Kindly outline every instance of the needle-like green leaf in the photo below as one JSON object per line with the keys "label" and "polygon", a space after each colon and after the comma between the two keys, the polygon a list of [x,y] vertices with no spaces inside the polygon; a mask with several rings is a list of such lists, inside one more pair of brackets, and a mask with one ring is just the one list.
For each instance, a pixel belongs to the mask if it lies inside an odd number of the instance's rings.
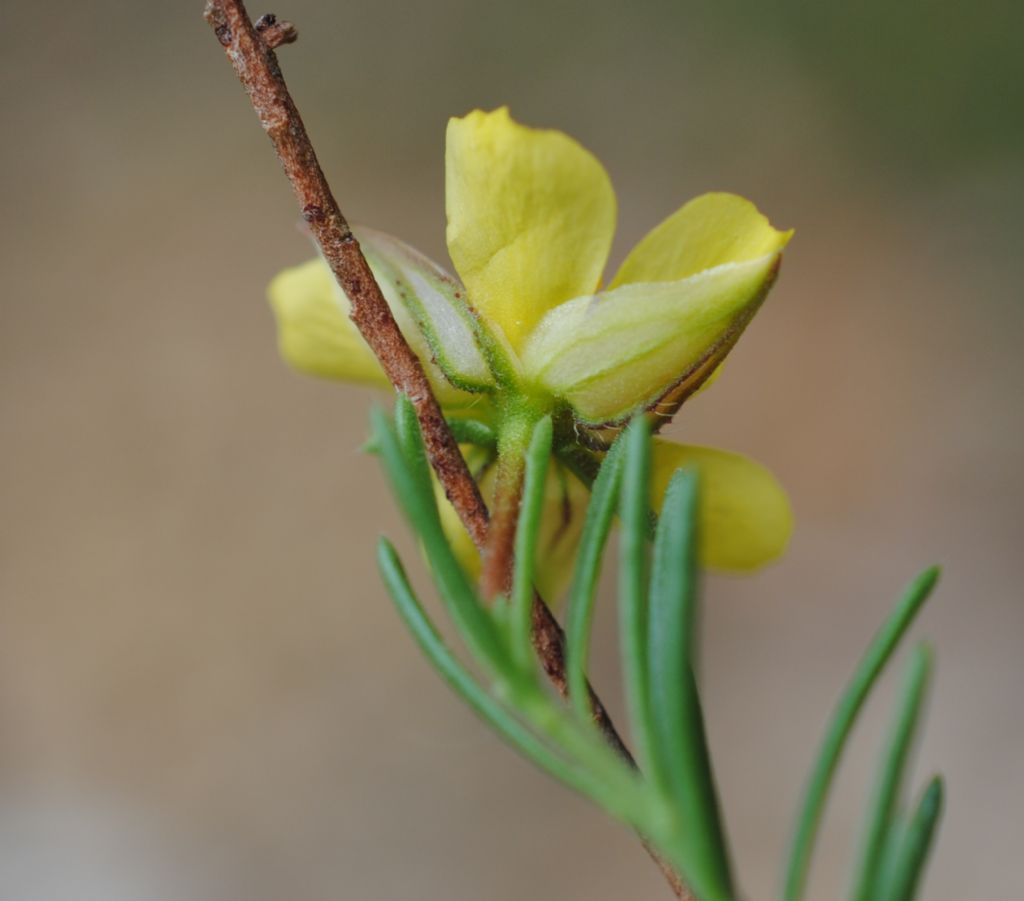
{"label": "needle-like green leaf", "polygon": [[377,408],[371,412],[374,435],[397,501],[422,542],[440,595],[470,650],[478,660],[496,671],[503,672],[509,668],[509,659],[490,614],[481,605],[465,573],[459,564],[441,528],[420,432],[407,400],[399,398],[396,415],[401,431],[401,438],[385,413]]}
{"label": "needle-like green leaf", "polygon": [[428,519],[432,522],[438,519],[436,503],[430,473],[430,467],[415,410],[410,400],[402,393],[396,398],[394,418],[394,429],[408,468],[418,487],[417,496],[430,503],[423,503],[424,510],[429,513]]}
{"label": "needle-like green leaf", "polygon": [[697,512],[698,480],[695,472],[679,471],[674,475],[667,489],[657,529],[652,562],[648,629],[653,760],[655,769],[650,776],[669,794],[680,822],[681,844],[680,853],[687,862],[684,870],[700,883],[709,898],[727,898],[732,896],[732,881],[727,848],[693,668],[698,593],[697,576]]}
{"label": "needle-like green leaf", "polygon": [[943,808],[944,790],[941,777],[936,776],[931,780],[911,818],[896,852],[889,881],[877,897],[882,901],[912,901],[916,895],[920,880]]}
{"label": "needle-like green leaf", "polygon": [[880,897],[884,892],[884,888],[891,883],[895,870],[895,866],[899,856],[900,847],[908,825],[908,814],[900,808],[893,812],[888,828],[876,885]]}
{"label": "needle-like green leaf", "polygon": [[449,650],[429,619],[412,589],[396,551],[388,540],[381,538],[378,544],[377,560],[384,582],[403,620],[421,649],[438,672],[460,697],[510,744],[543,769],[572,788],[601,802],[603,785],[585,770],[564,759],[507,710],[483,688]]}
{"label": "needle-like green leaf", "polygon": [[576,559],[572,583],[569,594],[566,625],[566,644],[569,694],[574,708],[581,718],[590,720],[591,714],[587,675],[594,604],[604,549],[618,502],[623,439],[615,442],[602,464],[593,485]]}
{"label": "needle-like green leaf", "polygon": [[922,643],[915,647],[909,662],[898,707],[882,757],[877,787],[869,805],[859,867],[856,871],[856,882],[851,897],[852,901],[870,901],[878,897],[884,855],[893,818],[898,806],[908,760],[916,731],[932,668],[932,654],[928,645]]}
{"label": "needle-like green leaf", "polygon": [[620,539],[619,603],[621,654],[625,691],[638,763],[642,772],[654,772],[654,762],[652,754],[653,728],[650,703],[647,631],[648,538],[647,533],[649,520],[650,436],[649,426],[643,417],[636,417],[626,431],[620,504],[621,535]]}
{"label": "needle-like green leaf", "polygon": [[888,619],[873,639],[835,708],[811,775],[799,814],[789,857],[783,892],[784,901],[797,901],[803,896],[812,852],[830,786],[847,739],[865,700],[879,675],[934,586],[939,576],[939,569],[935,566],[925,571],[914,580]]}
{"label": "needle-like green leaf", "polygon": [[544,505],[545,488],[552,443],[552,421],[549,416],[543,418],[535,427],[526,456],[524,485],[515,539],[512,596],[513,641],[523,668],[531,665],[534,659],[531,640],[532,610],[534,595],[534,577],[538,538]]}

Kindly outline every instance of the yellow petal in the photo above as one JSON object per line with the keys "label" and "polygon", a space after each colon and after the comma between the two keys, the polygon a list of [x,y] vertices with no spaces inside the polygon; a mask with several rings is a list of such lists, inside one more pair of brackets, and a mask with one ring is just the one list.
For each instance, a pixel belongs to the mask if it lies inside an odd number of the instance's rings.
{"label": "yellow petal", "polygon": [[760,305],[774,277],[779,255],[771,254],[748,262],[724,264],[677,281],[627,284],[593,296],[576,298],[551,311],[533,331],[521,354],[524,376],[541,391],[567,402],[582,421],[597,424],[621,419],[639,407],[646,407],[677,381],[716,354],[726,352]]}
{"label": "yellow petal", "polygon": [[[542,597],[550,603],[556,602],[569,585],[589,496],[587,489],[571,473],[552,460],[545,485],[545,501],[541,516],[536,574],[536,586]],[[479,578],[481,567],[480,555],[454,510],[435,483],[442,526],[460,562],[474,580]],[[493,500],[494,474],[493,469],[481,479],[481,490],[488,504]]]}
{"label": "yellow petal", "polygon": [[437,500],[442,529],[458,561],[474,583],[479,580],[482,564],[480,555],[475,544],[463,525],[458,515],[444,494],[443,490],[434,476],[435,496]]}
{"label": "yellow petal", "polygon": [[515,349],[547,310],[570,298],[596,290],[613,239],[616,205],[611,183],[601,164],[575,141],[559,131],[530,129],[512,121],[506,107],[487,113],[478,110],[449,122],[447,133],[446,174],[447,239],[451,258],[469,293],[471,303],[485,319],[499,326]]}
{"label": "yellow petal", "polygon": [[766,217],[749,201],[739,196],[726,193],[709,193],[693,199],[647,234],[629,254],[611,283],[611,288],[636,282],[654,282],[679,280],[724,263],[748,261],[781,251],[792,236],[793,231],[781,232],[772,227]]}
{"label": "yellow petal", "polygon": [[338,287],[329,267],[319,258],[298,266],[284,270],[273,279],[268,288],[269,298],[277,320],[280,352],[287,362],[298,370],[319,376],[387,387],[388,380],[375,357],[350,319],[348,300]]}
{"label": "yellow petal", "polygon": [[655,509],[659,510],[672,474],[681,467],[692,467],[699,473],[700,554],[703,565],[722,570],[749,571],[775,559],[785,551],[793,526],[793,518],[787,495],[773,474],[759,463],[738,454],[713,448],[679,444],[657,439],[653,445],[652,494]]}

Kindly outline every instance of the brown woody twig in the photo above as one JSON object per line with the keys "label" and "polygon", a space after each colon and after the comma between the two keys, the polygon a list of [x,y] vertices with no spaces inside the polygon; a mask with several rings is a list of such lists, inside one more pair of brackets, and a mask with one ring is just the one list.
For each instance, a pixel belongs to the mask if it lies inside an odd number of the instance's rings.
{"label": "brown woody twig", "polygon": [[[275,149],[317,244],[351,305],[351,318],[379,361],[393,386],[413,403],[432,466],[448,498],[479,549],[487,548],[488,510],[446,422],[420,362],[402,334],[358,244],[329,187],[297,109],[286,86],[273,48],[297,40],[295,26],[266,14],[253,25],[241,0],[207,0],[205,16],[227,55]],[[546,675],[562,695],[567,693],[563,630],[540,596],[535,596],[532,614],[534,647]],[[609,743],[632,763],[632,758],[595,693],[590,692],[595,720]],[[693,899],[670,866],[648,847],[678,898]]]}

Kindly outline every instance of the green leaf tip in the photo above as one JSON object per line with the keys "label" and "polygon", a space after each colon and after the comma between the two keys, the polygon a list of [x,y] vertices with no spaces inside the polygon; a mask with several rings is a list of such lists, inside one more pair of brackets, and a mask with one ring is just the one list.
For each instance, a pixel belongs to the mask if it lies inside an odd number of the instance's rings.
{"label": "green leaf tip", "polygon": [[910,584],[886,621],[873,638],[835,708],[809,779],[795,828],[783,888],[783,901],[798,901],[803,897],[813,849],[830,787],[851,730],[867,697],[881,672],[936,584],[940,568],[933,566],[918,575]]}
{"label": "green leaf tip", "polygon": [[855,884],[851,896],[852,901],[871,901],[879,896],[885,862],[886,849],[890,844],[909,761],[933,667],[934,656],[930,646],[921,641],[913,649],[906,667],[902,688],[890,732],[881,754],[876,787],[871,799],[865,820],[865,830]]}
{"label": "green leaf tip", "polygon": [[941,776],[934,776],[928,784],[902,836],[896,851],[888,881],[880,895],[881,901],[911,901],[915,898],[944,807],[944,784]]}

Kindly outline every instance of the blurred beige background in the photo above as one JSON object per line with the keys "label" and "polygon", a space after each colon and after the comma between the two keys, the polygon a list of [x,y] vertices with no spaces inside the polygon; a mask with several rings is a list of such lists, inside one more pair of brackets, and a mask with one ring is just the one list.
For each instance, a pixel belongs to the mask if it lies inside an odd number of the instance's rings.
{"label": "blurred beige background", "polygon": [[[276,270],[309,256],[285,182],[234,77],[194,3],[15,3],[6,5],[0,48],[4,100],[0,421],[0,899],[27,899],[446,899],[666,898],[664,887],[632,837],[519,761],[448,694],[414,649],[379,586],[371,554],[378,533],[405,537],[374,461],[359,454],[369,394],[292,375],[279,361],[263,287]],[[290,83],[346,212],[443,258],[443,130],[447,116],[507,102],[520,120],[569,131],[606,162],[621,197],[617,256],[690,195],[714,188],[746,193],[780,225],[797,227],[780,283],[716,388],[689,407],[674,434],[747,452],[775,468],[791,492],[799,523],[788,558],[754,578],[708,580],[703,656],[709,728],[741,879],[750,899],[772,897],[798,793],[832,699],[905,580],[932,560],[946,565],[942,586],[915,632],[938,645],[939,673],[915,783],[937,768],[949,778],[949,809],[923,896],[931,899],[1024,898],[1021,542],[1022,464],[1024,114],[1021,6],[1007,0],[840,4],[695,0],[368,3],[290,0],[274,10],[299,24],[301,41],[281,54]],[[889,679],[868,712],[843,769],[814,873],[813,897],[840,898],[894,683]],[[604,623],[598,684],[617,709],[614,631]]]}

